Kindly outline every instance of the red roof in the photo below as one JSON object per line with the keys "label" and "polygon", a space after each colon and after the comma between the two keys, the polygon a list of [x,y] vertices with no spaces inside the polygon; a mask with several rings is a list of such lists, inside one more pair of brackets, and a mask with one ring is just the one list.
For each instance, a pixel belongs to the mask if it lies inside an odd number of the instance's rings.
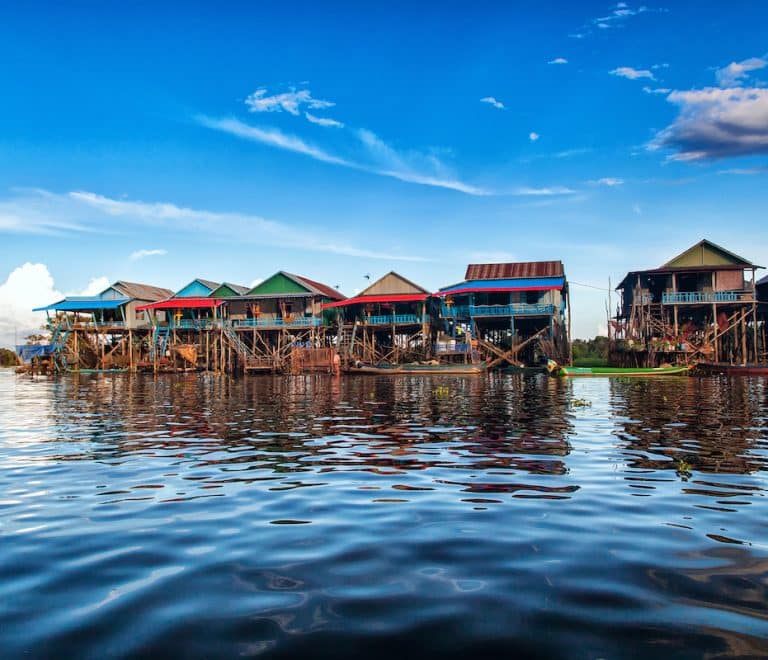
{"label": "red roof", "polygon": [[429,294],[397,294],[395,295],[377,295],[353,297],[342,301],[324,304],[322,308],[332,308],[358,304],[380,303],[425,301]]}
{"label": "red roof", "polygon": [[182,309],[205,308],[214,308],[224,304],[225,300],[200,297],[183,297],[164,300],[158,302],[136,307],[136,311],[141,311],[153,309]]}
{"label": "red roof", "polygon": [[292,275],[295,277],[313,287],[325,295],[325,296],[334,300],[344,300],[346,297],[338,291],[324,284],[315,281],[300,275]]}
{"label": "red roof", "polygon": [[564,277],[564,269],[561,261],[537,261],[535,262],[499,263],[485,264],[470,264],[467,268],[465,280],[496,279],[531,278],[540,277]]}

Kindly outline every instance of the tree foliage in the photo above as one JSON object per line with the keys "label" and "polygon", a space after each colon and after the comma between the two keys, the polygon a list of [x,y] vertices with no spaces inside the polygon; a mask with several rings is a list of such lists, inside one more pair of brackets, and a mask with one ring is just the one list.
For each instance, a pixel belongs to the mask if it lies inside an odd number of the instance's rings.
{"label": "tree foliage", "polygon": [[7,367],[16,366],[18,363],[18,359],[16,353],[8,349],[0,348],[0,367]]}

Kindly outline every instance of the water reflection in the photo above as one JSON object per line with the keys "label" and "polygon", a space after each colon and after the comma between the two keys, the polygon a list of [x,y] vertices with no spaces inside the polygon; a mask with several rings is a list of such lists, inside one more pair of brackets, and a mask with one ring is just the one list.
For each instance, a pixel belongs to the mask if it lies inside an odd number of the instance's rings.
{"label": "water reflection", "polygon": [[764,482],[768,456],[768,393],[766,381],[755,379],[561,380],[540,376],[334,378],[325,376],[230,378],[213,375],[87,376],[31,381],[0,372],[0,532],[5,543],[0,582],[0,646],[12,655],[129,655],[358,657],[363,654],[501,655],[611,657],[667,652],[694,657],[720,653],[767,654],[766,571],[768,556],[764,522],[768,509]]}

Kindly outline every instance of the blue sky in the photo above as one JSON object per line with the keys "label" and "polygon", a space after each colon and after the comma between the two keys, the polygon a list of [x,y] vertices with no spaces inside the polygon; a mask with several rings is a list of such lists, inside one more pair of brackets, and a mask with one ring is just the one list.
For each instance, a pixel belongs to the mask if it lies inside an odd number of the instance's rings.
{"label": "blue sky", "polygon": [[0,28],[0,236],[0,345],[35,322],[26,310],[58,294],[90,292],[106,281],[125,279],[178,288],[196,276],[248,284],[279,269],[298,272],[352,294],[372,278],[393,269],[433,290],[461,279],[467,262],[562,259],[571,282],[575,336],[590,337],[605,326],[604,289],[631,268],[656,266],[705,236],[758,263],[768,262],[768,241],[763,230],[768,186],[768,5],[757,3],[549,3],[521,8],[505,3],[366,4],[246,3],[121,4],[123,3],[18,3],[5,9]]}

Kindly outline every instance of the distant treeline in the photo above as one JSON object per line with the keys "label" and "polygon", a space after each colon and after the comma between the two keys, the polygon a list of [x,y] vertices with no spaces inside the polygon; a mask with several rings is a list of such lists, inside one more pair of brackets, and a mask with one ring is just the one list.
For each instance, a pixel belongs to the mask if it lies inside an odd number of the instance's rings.
{"label": "distant treeline", "polygon": [[575,339],[572,343],[572,351],[574,364],[578,366],[598,366],[607,362],[608,358],[608,338],[604,336],[597,336],[589,340]]}
{"label": "distant treeline", "polygon": [[16,366],[18,363],[18,359],[16,353],[8,349],[0,348],[0,367],[5,367]]}

